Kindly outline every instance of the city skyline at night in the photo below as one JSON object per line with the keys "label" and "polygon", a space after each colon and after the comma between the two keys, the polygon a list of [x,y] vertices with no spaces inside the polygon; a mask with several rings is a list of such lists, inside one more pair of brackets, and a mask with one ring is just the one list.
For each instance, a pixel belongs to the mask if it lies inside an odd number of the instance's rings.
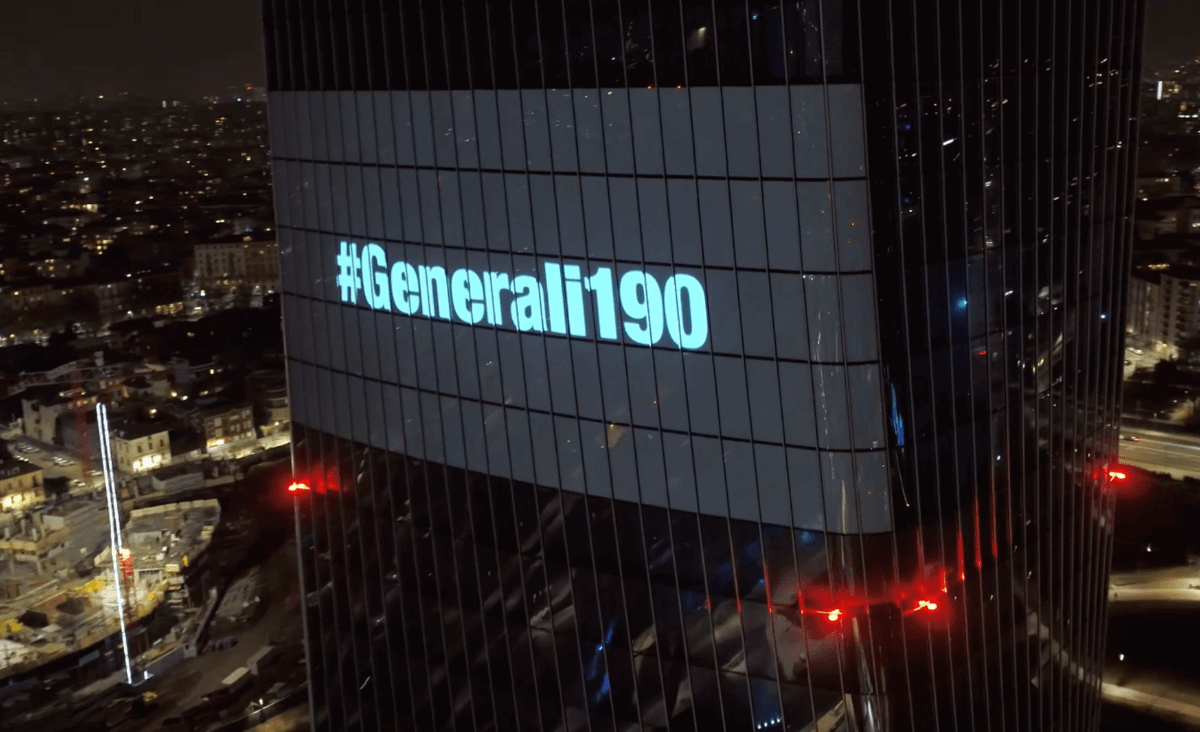
{"label": "city skyline at night", "polygon": [[861,0],[43,0],[0,7],[0,728],[7,732],[197,732],[502,731],[891,732],[962,729],[1126,732],[1200,725],[1200,624],[1200,218],[1200,0],[865,2]]}

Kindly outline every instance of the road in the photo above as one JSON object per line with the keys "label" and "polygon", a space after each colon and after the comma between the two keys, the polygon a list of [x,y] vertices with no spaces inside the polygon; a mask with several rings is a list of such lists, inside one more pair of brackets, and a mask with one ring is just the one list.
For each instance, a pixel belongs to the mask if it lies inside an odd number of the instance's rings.
{"label": "road", "polygon": [[[1111,573],[1109,595],[1115,616],[1126,620],[1110,624],[1108,641],[1110,650],[1104,673],[1102,694],[1105,701],[1162,719],[1200,726],[1200,696],[1191,673],[1180,673],[1178,668],[1163,665],[1162,655],[1179,658],[1192,652],[1192,647],[1185,648],[1174,635],[1174,626],[1163,626],[1163,622],[1180,622],[1190,630],[1190,616],[1200,601],[1200,566],[1182,566]],[[1147,617],[1158,623],[1159,633],[1142,628]],[[1126,658],[1125,653],[1131,653],[1139,658]],[[1117,651],[1122,651],[1117,659],[1111,658]]]}
{"label": "road", "polygon": [[[225,677],[241,666],[270,639],[276,643],[294,647],[301,637],[300,618],[296,609],[287,609],[286,597],[295,590],[295,543],[287,543],[267,558],[261,566],[267,582],[266,605],[263,616],[253,623],[229,633],[239,641],[230,649],[209,652],[183,662],[165,676],[159,691],[163,706],[150,721],[157,722],[199,701],[202,696],[217,689]],[[283,675],[283,667],[268,672],[268,676]]]}
{"label": "road", "polygon": [[1177,699],[1167,697],[1157,693],[1144,691],[1108,682],[1102,682],[1102,697],[1106,701],[1127,706],[1152,715],[1180,721],[1195,725],[1200,725],[1200,706]]}
{"label": "road", "polygon": [[1200,567],[1190,566],[1137,570],[1139,571],[1112,573],[1110,579],[1109,598],[1111,602],[1189,603],[1200,603]]}
{"label": "road", "polygon": [[1136,348],[1130,345],[1125,352],[1124,378],[1129,379],[1138,368],[1151,370],[1161,360],[1168,358],[1169,354],[1150,348]]}
{"label": "road", "polygon": [[[1176,478],[1189,477],[1200,477],[1200,436],[1155,431],[1131,428],[1122,428],[1119,454],[1121,462],[1155,472],[1169,473]],[[1128,437],[1136,437],[1138,441],[1129,441]]]}
{"label": "road", "polygon": [[308,703],[301,705],[276,716],[257,726],[250,728],[249,732],[304,732],[309,729],[309,712]]}
{"label": "road", "polygon": [[[72,483],[69,489],[73,495],[98,490],[102,487],[101,479],[96,475],[83,476],[83,470],[77,455],[59,446],[40,442],[24,436],[17,430],[5,430],[0,433],[0,439],[6,440],[9,453],[15,458],[29,463],[43,469],[45,478],[58,478],[63,477],[73,480],[83,480],[83,485]],[[54,462],[56,456],[68,461],[66,465],[61,465]],[[22,447],[34,448],[30,451],[22,451]]]}

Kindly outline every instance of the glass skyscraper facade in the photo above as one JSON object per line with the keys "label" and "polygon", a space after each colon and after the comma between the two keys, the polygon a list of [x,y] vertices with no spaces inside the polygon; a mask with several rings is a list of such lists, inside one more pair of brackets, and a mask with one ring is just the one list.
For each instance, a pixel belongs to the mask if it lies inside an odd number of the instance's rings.
{"label": "glass skyscraper facade", "polygon": [[897,730],[1094,729],[1097,723],[1113,505],[1108,472],[1115,460],[1125,291],[1130,251],[1142,3],[1138,0],[887,1],[569,0],[263,0],[296,476],[313,489],[297,499],[313,719],[318,730]]}

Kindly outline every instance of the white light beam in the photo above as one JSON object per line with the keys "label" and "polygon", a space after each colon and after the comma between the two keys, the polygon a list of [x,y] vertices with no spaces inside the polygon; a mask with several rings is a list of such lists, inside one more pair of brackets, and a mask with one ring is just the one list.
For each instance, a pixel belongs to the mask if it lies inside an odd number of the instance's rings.
{"label": "white light beam", "polygon": [[124,613],[125,602],[121,588],[121,578],[118,557],[118,548],[121,541],[119,508],[111,459],[111,447],[106,406],[97,402],[97,424],[102,456],[103,473],[110,528],[110,542],[113,570],[113,582],[117,598],[118,616],[120,625],[127,682],[132,686],[133,678],[129,645]]}

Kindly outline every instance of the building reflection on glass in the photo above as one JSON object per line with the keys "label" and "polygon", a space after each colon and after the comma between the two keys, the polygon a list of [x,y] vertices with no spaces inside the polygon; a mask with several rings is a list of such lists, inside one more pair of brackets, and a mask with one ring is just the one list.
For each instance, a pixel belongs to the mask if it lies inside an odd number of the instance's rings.
{"label": "building reflection on glass", "polygon": [[[1129,254],[1142,3],[891,3],[883,10],[832,0],[762,4],[693,2],[313,4],[274,0],[264,4],[296,477],[301,528],[313,716],[317,729],[769,730],[1090,729],[1096,727],[1105,617],[1125,286]],[[546,321],[517,318],[517,293],[487,294],[513,321],[404,315],[416,307],[372,285],[380,261],[468,272],[544,273],[547,265],[694,277],[707,299],[708,339],[695,350],[647,337],[651,320],[596,336],[606,316],[586,297],[587,337],[569,337]],[[549,285],[539,295],[548,314],[562,294]],[[406,297],[406,278],[392,271],[391,294]],[[463,284],[462,304],[492,302]]]}

